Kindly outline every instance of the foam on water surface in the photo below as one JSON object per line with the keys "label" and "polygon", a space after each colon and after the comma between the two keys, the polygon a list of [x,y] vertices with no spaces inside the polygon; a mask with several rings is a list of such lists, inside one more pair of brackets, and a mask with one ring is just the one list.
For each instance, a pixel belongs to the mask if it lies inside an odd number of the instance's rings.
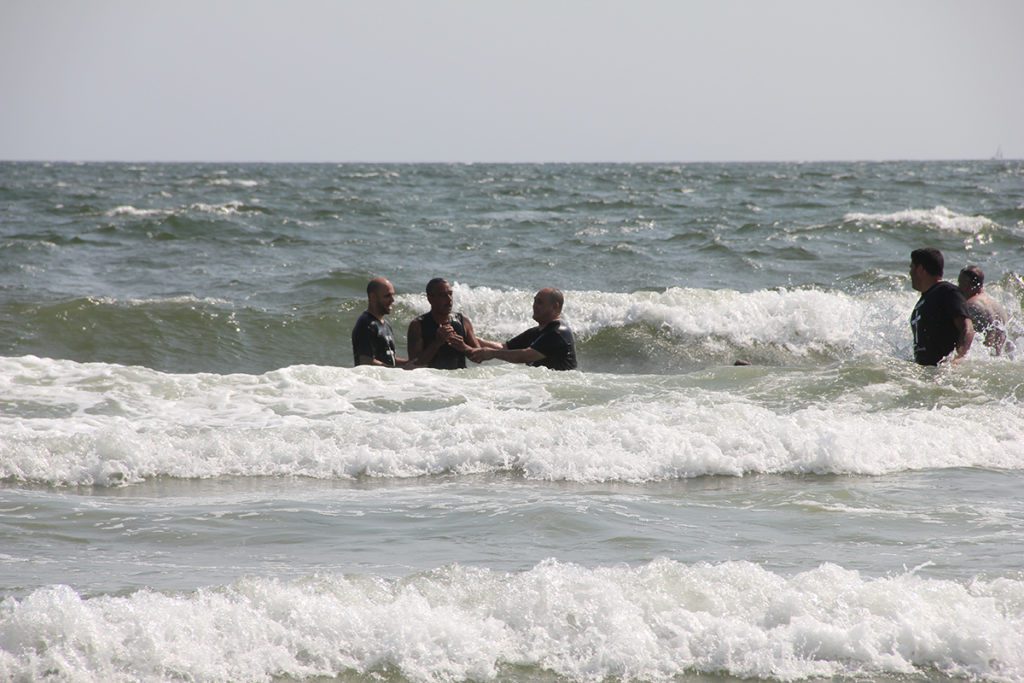
{"label": "foam on water surface", "polygon": [[927,468],[974,467],[1020,469],[1024,460],[1024,417],[1017,394],[986,398],[970,377],[930,378],[883,376],[836,391],[829,385],[847,380],[830,373],[803,384],[807,376],[732,369],[680,379],[554,372],[520,367],[478,367],[453,375],[438,371],[298,366],[260,375],[172,375],[141,368],[27,358],[0,360],[11,414],[0,416],[0,479],[64,485],[113,485],[158,477],[301,476],[320,478],[407,477],[452,473],[509,472],[540,480],[641,482],[711,475],[739,476],[750,473],[877,474]]}
{"label": "foam on water surface", "polygon": [[984,216],[968,215],[961,214],[951,210],[944,206],[937,206],[932,209],[911,209],[889,213],[868,213],[858,212],[846,214],[843,220],[852,222],[871,223],[920,224],[943,231],[958,233],[978,233],[984,230],[1000,229],[999,224]]}
{"label": "foam on water surface", "polygon": [[612,679],[661,680],[696,672],[788,680],[846,675],[940,675],[1006,681],[1024,678],[1024,580],[1017,578],[956,582],[917,577],[913,572],[872,579],[830,564],[789,577],[743,562],[690,565],[662,559],[643,566],[588,568],[548,560],[521,574],[451,566],[397,580],[363,576],[318,575],[292,582],[250,577],[228,586],[175,594],[141,591],[122,596],[85,597],[62,585],[40,589],[21,600],[9,598],[0,603],[0,674],[5,679],[55,677],[71,680],[266,680],[273,676],[308,677],[392,672],[409,681],[498,680],[509,667],[556,674],[574,682]]}

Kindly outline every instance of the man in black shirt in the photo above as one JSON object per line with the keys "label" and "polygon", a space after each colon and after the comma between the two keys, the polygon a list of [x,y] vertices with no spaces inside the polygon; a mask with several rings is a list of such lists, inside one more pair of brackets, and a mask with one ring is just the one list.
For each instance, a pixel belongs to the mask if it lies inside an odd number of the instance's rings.
{"label": "man in black shirt", "polygon": [[395,289],[386,278],[375,278],[368,283],[367,288],[368,306],[366,311],[358,318],[351,335],[355,365],[374,365],[392,367],[406,365],[407,359],[396,357],[394,338],[390,323],[384,318],[390,311],[395,299]]}
{"label": "man in black shirt", "polygon": [[537,292],[533,304],[533,318],[539,325],[527,330],[504,344],[478,339],[481,347],[470,354],[472,361],[479,362],[493,358],[515,363],[524,363],[536,367],[545,367],[555,370],[574,370],[577,366],[574,335],[568,325],[560,319],[564,300],[563,294],[558,289],[546,288]]}
{"label": "man in black shirt", "polygon": [[974,336],[974,332],[964,296],[956,286],[942,280],[944,261],[942,254],[936,249],[915,249],[911,254],[910,276],[913,288],[922,294],[914,308],[910,319],[914,340],[915,361],[922,365],[936,365],[955,351],[954,364],[963,358],[969,350]]}
{"label": "man in black shirt", "polygon": [[408,327],[408,351],[411,362],[417,366],[438,369],[461,369],[466,367],[467,353],[479,346],[470,319],[461,313],[452,314],[453,306],[453,288],[444,278],[434,278],[426,285],[426,294],[432,310],[415,318]]}

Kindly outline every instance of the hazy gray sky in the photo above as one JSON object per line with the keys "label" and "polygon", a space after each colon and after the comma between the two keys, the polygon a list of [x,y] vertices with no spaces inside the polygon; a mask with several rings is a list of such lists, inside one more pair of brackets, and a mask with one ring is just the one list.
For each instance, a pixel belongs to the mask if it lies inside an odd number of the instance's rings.
{"label": "hazy gray sky", "polygon": [[716,1],[450,0],[181,0],[167,1],[0,0],[0,159],[53,160],[381,161],[663,161],[988,158],[1000,145],[1005,157],[1024,158],[1024,3],[1019,0]]}

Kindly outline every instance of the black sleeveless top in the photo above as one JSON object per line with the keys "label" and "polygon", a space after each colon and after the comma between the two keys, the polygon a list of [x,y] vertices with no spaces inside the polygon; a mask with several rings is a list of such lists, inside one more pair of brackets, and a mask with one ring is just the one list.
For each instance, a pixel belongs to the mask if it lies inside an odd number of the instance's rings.
{"label": "black sleeveless top", "polygon": [[[466,356],[461,352],[445,344],[437,352],[429,364],[429,368],[440,369],[461,369],[466,368]],[[416,318],[420,325],[422,341],[424,348],[433,343],[437,335],[440,325],[436,322],[431,313],[428,312]],[[449,321],[454,331],[465,339],[466,331],[461,313],[455,313],[450,317]]]}

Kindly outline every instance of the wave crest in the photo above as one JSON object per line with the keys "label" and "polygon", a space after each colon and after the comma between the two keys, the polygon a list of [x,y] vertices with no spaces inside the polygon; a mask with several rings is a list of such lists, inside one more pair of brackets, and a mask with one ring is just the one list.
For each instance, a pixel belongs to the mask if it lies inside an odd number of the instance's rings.
{"label": "wave crest", "polygon": [[571,681],[616,679],[665,680],[694,673],[780,679],[881,675],[948,676],[1009,680],[1024,678],[1024,581],[1014,578],[976,579],[967,584],[906,574],[872,579],[830,563],[788,578],[744,562],[688,565],[664,559],[639,567],[586,568],[549,560],[518,574],[453,566],[401,579],[327,575],[289,582],[252,577],[226,587],[173,595],[141,591],[124,596],[84,598],[65,586],[40,589],[21,600],[8,598],[0,606],[0,674],[9,680],[54,675],[65,679],[152,680],[262,680],[276,675],[300,678],[349,674],[398,677],[412,681],[497,680],[513,673],[554,674]]}
{"label": "wave crest", "polygon": [[[164,477],[185,478],[296,476],[324,479],[401,478],[447,474],[508,473],[532,480],[648,482],[712,475],[781,474],[879,474],[929,468],[979,467],[1020,469],[1024,460],[1024,419],[1018,399],[981,401],[957,388],[916,388],[913,376],[873,377],[865,386],[836,392],[832,374],[801,385],[769,373],[759,383],[756,369],[727,367],[710,378],[605,375],[549,372],[542,369],[481,367],[454,374],[428,370],[350,369],[298,366],[260,375],[166,375],[148,369],[30,359],[3,359],[3,385],[9,416],[0,416],[0,480],[60,485],[119,485]],[[1019,385],[1019,375],[1010,375],[1009,384]]]}
{"label": "wave crest", "polygon": [[963,233],[978,233],[984,230],[992,230],[1000,228],[999,224],[984,216],[972,216],[959,214],[943,206],[937,206],[932,209],[922,209],[908,210],[890,213],[849,213],[844,216],[844,222],[869,223],[883,223],[920,225],[946,232]]}

